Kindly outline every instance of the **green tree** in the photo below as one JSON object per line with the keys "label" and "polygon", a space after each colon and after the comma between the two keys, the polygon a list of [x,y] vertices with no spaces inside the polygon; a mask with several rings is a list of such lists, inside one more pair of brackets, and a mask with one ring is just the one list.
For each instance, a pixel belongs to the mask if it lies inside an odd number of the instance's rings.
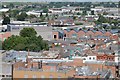
{"label": "green tree", "polygon": [[82,13],[82,15],[87,15],[87,11],[85,9]]}
{"label": "green tree", "polygon": [[19,44],[25,44],[26,40],[26,38],[19,36],[14,36],[14,35],[10,37],[3,42],[3,49],[7,50],[16,49],[14,50],[18,49],[18,46],[20,50],[21,48],[19,47],[23,47],[22,48],[24,47]]}
{"label": "green tree", "polygon": [[[21,29],[21,32],[25,33],[19,36],[14,36],[14,35],[5,40],[2,44],[3,44],[3,49],[6,50],[12,50],[10,49],[19,50],[26,50],[26,52],[29,48],[30,51],[36,51],[34,52],[38,51],[36,52],[43,50],[48,50],[49,48],[48,43],[46,41],[45,42],[41,36],[36,36],[36,31],[33,29],[29,28],[28,27],[26,31],[26,29],[25,27],[22,31]],[[33,33],[35,34],[30,34]],[[29,36],[30,35],[32,36]]]}
{"label": "green tree", "polygon": [[34,28],[23,28],[20,32],[20,36],[25,37],[37,36],[36,35],[37,33]]}
{"label": "green tree", "polygon": [[17,10],[10,10],[9,15],[11,17],[16,18],[16,17],[19,13],[21,11]]}
{"label": "green tree", "polygon": [[84,27],[81,29],[85,30],[88,28]]}
{"label": "green tree", "polygon": [[22,14],[17,15],[17,20],[21,21],[25,21],[25,19],[29,16],[24,12],[20,13]]}
{"label": "green tree", "polygon": [[95,21],[96,24],[107,23],[109,22],[109,20],[101,15],[99,15],[99,17],[97,21]]}
{"label": "green tree", "polygon": [[108,15],[108,13],[107,12],[103,12],[103,15]]}
{"label": "green tree", "polygon": [[4,17],[3,22],[2,20],[2,25],[5,25],[10,24],[10,18],[8,17]]}
{"label": "green tree", "polygon": [[14,4],[12,3],[11,3],[7,6],[10,8],[14,8]]}
{"label": "green tree", "polygon": [[76,23],[74,24],[76,25],[83,25],[83,23],[78,22]]}
{"label": "green tree", "polygon": [[80,11],[79,13],[78,11],[77,15],[81,15]]}
{"label": "green tree", "polygon": [[14,48],[16,50],[25,50],[26,45],[22,43],[17,44]]}
{"label": "green tree", "polygon": [[43,17],[42,11],[40,14],[40,17]]}
{"label": "green tree", "polygon": [[73,20],[76,20],[77,17],[75,16],[73,16]]}
{"label": "green tree", "polygon": [[32,14],[27,17],[31,18],[29,19],[36,18],[36,16]]}
{"label": "green tree", "polygon": [[43,13],[48,13],[48,8],[44,8],[43,11]]}
{"label": "green tree", "polygon": [[46,17],[48,17],[48,13],[46,13]]}
{"label": "green tree", "polygon": [[35,43],[30,43],[32,44],[27,44],[26,49],[27,51],[29,49],[31,51],[40,51],[42,49],[37,50],[37,46],[38,47]]}
{"label": "green tree", "polygon": [[2,18],[5,18],[6,17],[5,12],[2,12],[1,16],[2,14]]}
{"label": "green tree", "polygon": [[40,20],[41,22],[45,20],[45,18],[42,13],[41,11],[40,16]]}

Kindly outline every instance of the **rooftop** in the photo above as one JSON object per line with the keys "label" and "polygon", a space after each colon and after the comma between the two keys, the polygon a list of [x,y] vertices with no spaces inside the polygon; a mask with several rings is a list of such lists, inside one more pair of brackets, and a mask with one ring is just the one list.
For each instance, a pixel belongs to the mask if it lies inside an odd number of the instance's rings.
{"label": "rooftop", "polygon": [[93,71],[92,67],[87,66],[83,66],[81,67],[77,67],[76,70],[76,75],[79,76],[99,76],[99,74],[101,78],[104,78],[108,71],[109,73],[109,70],[101,70],[97,69],[96,71]]}
{"label": "rooftop", "polygon": [[[2,63],[2,65],[0,67],[0,74],[1,74],[3,74],[8,75],[6,74],[11,75],[12,71],[12,64],[4,63]],[[1,70],[1,69],[2,69],[2,70]],[[1,72],[2,71],[2,73]]]}

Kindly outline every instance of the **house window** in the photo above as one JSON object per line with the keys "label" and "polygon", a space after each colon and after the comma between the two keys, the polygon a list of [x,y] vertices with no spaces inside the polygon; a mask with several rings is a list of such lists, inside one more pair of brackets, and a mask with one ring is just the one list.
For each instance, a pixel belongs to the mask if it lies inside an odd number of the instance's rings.
{"label": "house window", "polygon": [[57,37],[57,35],[54,35],[54,39],[58,38]]}
{"label": "house window", "polygon": [[91,60],[91,57],[88,58]]}
{"label": "house window", "polygon": [[95,59],[93,56],[93,61]]}
{"label": "house window", "polygon": [[64,37],[66,37],[66,34],[64,34]]}
{"label": "house window", "polygon": [[62,36],[59,36],[60,39],[62,39]]}
{"label": "house window", "polygon": [[12,75],[6,75],[6,77],[12,77]]}
{"label": "house window", "polygon": [[83,58],[83,60],[86,60],[86,58]]}

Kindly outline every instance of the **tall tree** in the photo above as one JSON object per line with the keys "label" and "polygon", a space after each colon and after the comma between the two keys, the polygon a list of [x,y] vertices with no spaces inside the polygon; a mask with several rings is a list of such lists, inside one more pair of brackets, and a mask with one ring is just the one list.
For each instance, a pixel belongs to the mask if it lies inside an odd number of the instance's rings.
{"label": "tall tree", "polygon": [[4,17],[3,22],[2,20],[2,25],[5,25],[10,24],[10,18],[8,17]]}
{"label": "tall tree", "polygon": [[10,49],[19,50],[26,50],[26,52],[29,48],[30,51],[36,51],[34,52],[38,51],[37,52],[41,50],[48,50],[49,48],[49,47],[46,41],[45,42],[41,36],[36,37],[38,36],[36,36],[36,31],[32,28],[23,28],[25,29],[21,30],[21,32],[20,36],[14,36],[14,35],[5,40],[2,44],[4,45],[2,45],[4,50],[12,50]]}
{"label": "tall tree", "polygon": [[17,15],[17,20],[22,21],[23,21],[29,16],[24,12],[20,13],[22,14]]}
{"label": "tall tree", "polygon": [[26,44],[23,42],[26,42],[26,38],[19,36],[14,36],[14,35],[10,37],[3,42],[3,49],[7,50],[16,49],[17,49],[19,45],[19,49],[21,46],[22,48],[24,47],[19,44]]}
{"label": "tall tree", "polygon": [[29,19],[36,18],[36,16],[32,14],[27,17],[31,18]]}
{"label": "tall tree", "polygon": [[46,17],[48,17],[48,13],[46,13]]}
{"label": "tall tree", "polygon": [[43,11],[43,13],[48,13],[48,8],[44,8]]}
{"label": "tall tree", "polygon": [[37,33],[34,28],[23,28],[20,32],[20,36],[25,37],[37,36],[36,35]]}
{"label": "tall tree", "polygon": [[20,11],[18,10],[10,10],[9,14],[10,16],[11,17],[16,18],[16,15],[17,17]]}
{"label": "tall tree", "polygon": [[79,13],[78,11],[77,15],[81,15],[80,11]]}
{"label": "tall tree", "polygon": [[14,8],[14,4],[12,3],[11,3],[7,6],[10,8]]}
{"label": "tall tree", "polygon": [[99,15],[99,17],[97,21],[101,23],[107,23],[108,21],[108,19],[101,15]]}

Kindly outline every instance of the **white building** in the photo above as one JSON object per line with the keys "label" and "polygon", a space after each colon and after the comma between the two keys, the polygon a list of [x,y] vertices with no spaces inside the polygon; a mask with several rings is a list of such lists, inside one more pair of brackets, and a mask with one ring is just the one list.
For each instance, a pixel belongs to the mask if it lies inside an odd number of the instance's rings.
{"label": "white building", "polygon": [[74,59],[79,58],[77,59],[82,59],[83,61],[83,63],[88,62],[95,61],[93,62],[97,61],[97,59],[96,55],[90,55],[86,56],[82,56],[84,57],[78,56],[73,56],[72,58]]}
{"label": "white building", "polygon": [[[47,13],[43,13],[42,11],[29,11],[25,13],[28,15],[35,15],[36,17],[40,17],[41,12],[42,12],[42,15],[46,15]],[[52,13],[48,13],[48,16],[49,15]]]}
{"label": "white building", "polygon": [[91,11],[99,12],[104,10],[101,8],[91,8]]}
{"label": "white building", "polygon": [[86,57],[82,57],[83,61],[83,63],[87,62],[96,61],[97,61],[97,60],[96,56],[88,56]]}
{"label": "white building", "polygon": [[28,15],[35,15],[37,17],[41,16],[39,15],[41,14],[33,11],[29,11],[25,13]]}
{"label": "white building", "polygon": [[0,9],[0,12],[6,12],[10,10],[7,8],[2,8],[4,9]]}
{"label": "white building", "polygon": [[14,24],[30,24],[30,21],[12,21],[9,23]]}
{"label": "white building", "polygon": [[49,12],[54,13],[59,13],[70,12],[70,10],[66,8],[53,8],[49,9]]}
{"label": "white building", "polygon": [[82,7],[64,7],[60,8],[53,8],[49,9],[49,13],[50,12],[54,14],[61,13],[70,13],[68,12],[74,13],[78,13],[78,12],[82,13],[81,8],[84,8]]}
{"label": "white building", "polygon": [[104,17],[109,18],[117,19],[120,18],[120,16],[116,16],[110,15],[104,15]]}

